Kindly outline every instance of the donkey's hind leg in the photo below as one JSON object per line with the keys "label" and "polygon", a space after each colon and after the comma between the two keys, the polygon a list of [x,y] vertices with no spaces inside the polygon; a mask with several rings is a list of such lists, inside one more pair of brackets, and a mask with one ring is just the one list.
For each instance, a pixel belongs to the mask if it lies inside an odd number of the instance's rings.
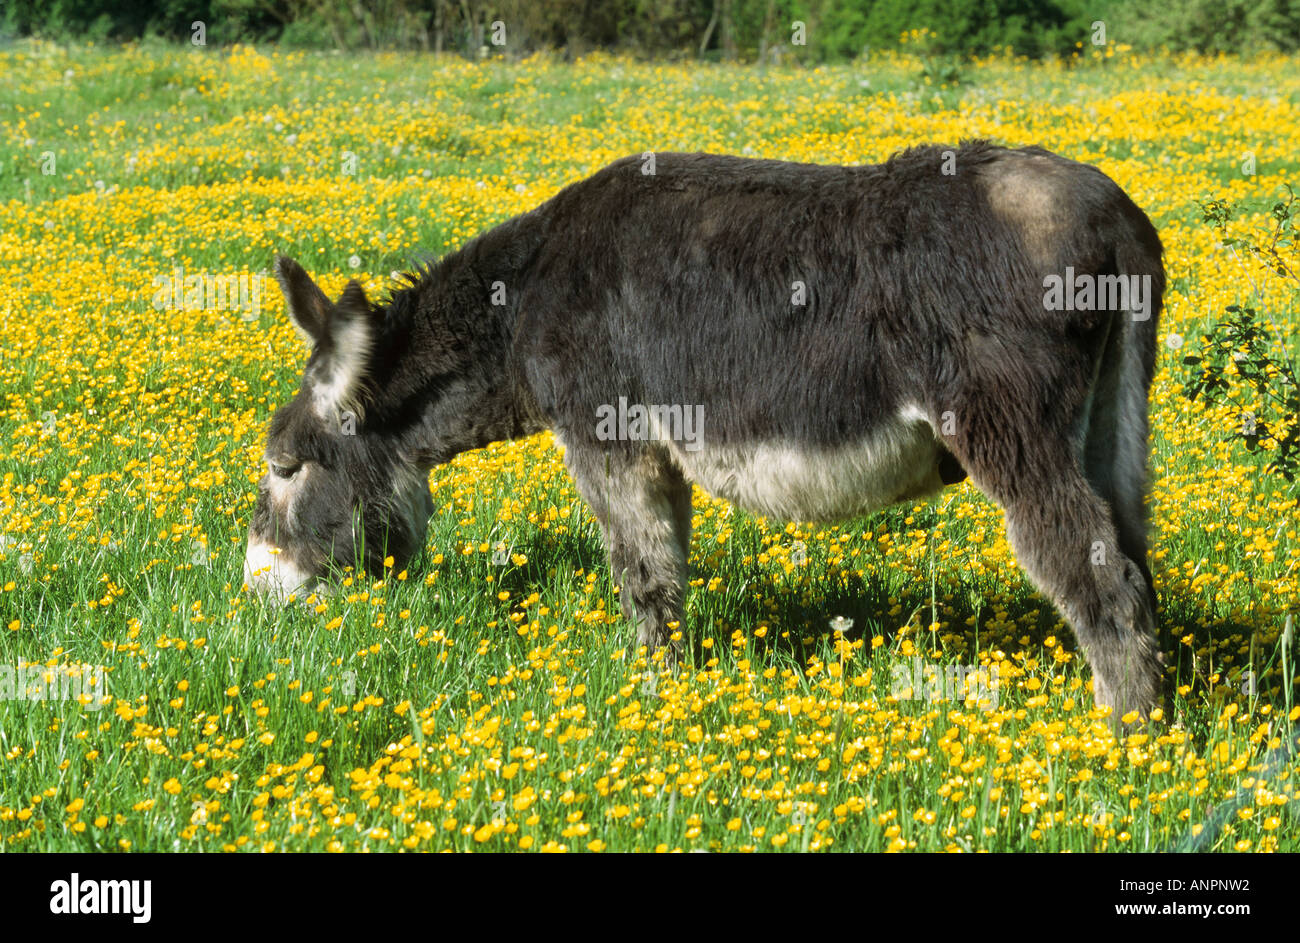
{"label": "donkey's hind leg", "polygon": [[1006,511],[1008,535],[1018,559],[1032,578],[1054,601],[1072,625],[1094,673],[1094,696],[1097,704],[1113,707],[1117,719],[1135,709],[1144,716],[1156,705],[1160,694],[1161,669],[1151,586],[1145,563],[1128,556],[1105,504],[1074,469],[1032,500],[1014,502]]}
{"label": "donkey's hind leg", "polygon": [[637,625],[637,644],[646,646],[651,654],[667,645],[670,664],[681,650],[680,639],[672,643],[673,632],[682,627],[687,555],[689,549],[691,488],[680,472],[663,454],[649,449],[624,447],[624,443],[604,444],[612,447],[600,449],[573,443],[567,446],[565,460],[579,491],[599,523],[610,560],[612,578],[619,587],[624,614]]}
{"label": "donkey's hind leg", "polygon": [[1150,584],[1143,567],[1124,551],[1135,547],[1118,532],[1110,507],[1089,484],[1068,441],[1063,437],[1050,444],[1041,442],[1019,450],[1023,461],[1017,465],[993,461],[978,442],[962,442],[961,457],[975,484],[1004,508],[1009,540],[1018,560],[1033,582],[1051,599],[1071,625],[1094,673],[1095,702],[1113,708],[1113,721],[1134,710],[1145,716],[1158,703],[1161,673]]}

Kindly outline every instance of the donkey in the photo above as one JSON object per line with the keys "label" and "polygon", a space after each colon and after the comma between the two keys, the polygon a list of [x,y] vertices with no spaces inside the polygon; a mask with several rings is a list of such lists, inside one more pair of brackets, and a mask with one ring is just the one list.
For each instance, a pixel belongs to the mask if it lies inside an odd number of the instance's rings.
{"label": "donkey", "polygon": [[826,166],[703,154],[651,153],[621,159],[410,276],[385,304],[371,303],[355,280],[332,303],[294,261],[277,257],[276,271],[291,317],[312,347],[297,394],[272,419],[247,548],[246,583],[285,596],[306,591],[337,568],[358,563],[375,572],[386,553],[403,565],[421,548],[431,509],[428,472],[463,451],[551,428],[575,483],[599,524],[626,614],[650,651],[679,644],[692,517],[691,483],[756,514],[805,521],[838,521],[927,495],[966,477],[1002,509],[1017,561],[1069,621],[1093,671],[1095,700],[1120,716],[1156,706],[1162,677],[1146,541],[1147,406],[1165,278],[1160,239],[1148,218],[1103,172],[1036,148],[1008,149],[979,142],[910,148],[879,165]]}

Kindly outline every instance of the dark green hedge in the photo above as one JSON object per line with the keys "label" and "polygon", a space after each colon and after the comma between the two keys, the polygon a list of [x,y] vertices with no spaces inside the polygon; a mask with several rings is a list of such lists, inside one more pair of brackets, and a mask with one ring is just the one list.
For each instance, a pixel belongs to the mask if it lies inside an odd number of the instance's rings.
{"label": "dark green hedge", "polygon": [[[1091,41],[1094,21],[1104,21],[1108,40],[1138,47],[1245,53],[1271,47],[1291,51],[1300,46],[1300,0],[0,0],[0,36],[36,35],[59,39],[136,39],[150,34],[189,42],[194,21],[203,22],[208,44],[276,40],[290,46],[442,49],[480,56],[482,48],[513,54],[558,47],[577,54],[597,47],[655,55],[753,60],[761,56],[816,61],[852,58],[867,48],[895,47],[903,34],[925,29],[924,52],[960,56],[982,54],[1005,48],[1033,57],[1068,54]],[[507,42],[502,50],[491,45],[491,23],[504,22]],[[792,45],[794,23],[804,23],[804,45]]]}

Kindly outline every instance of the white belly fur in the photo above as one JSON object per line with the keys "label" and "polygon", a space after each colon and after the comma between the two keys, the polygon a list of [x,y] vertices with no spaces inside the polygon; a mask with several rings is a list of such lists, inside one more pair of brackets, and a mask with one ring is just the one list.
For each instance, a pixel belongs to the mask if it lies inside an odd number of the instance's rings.
{"label": "white belly fur", "polygon": [[711,494],[756,514],[784,520],[830,522],[864,515],[891,505],[932,495],[943,487],[938,471],[939,445],[929,421],[919,408],[908,406],[890,422],[857,442],[833,448],[811,450],[776,441],[738,446],[710,445],[706,425],[699,450],[687,452],[679,442],[664,442],[686,476]]}

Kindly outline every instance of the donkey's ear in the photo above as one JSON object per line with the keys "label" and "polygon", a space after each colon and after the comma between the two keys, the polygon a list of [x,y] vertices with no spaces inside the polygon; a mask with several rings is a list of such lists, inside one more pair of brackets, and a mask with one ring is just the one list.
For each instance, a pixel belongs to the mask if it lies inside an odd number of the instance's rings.
{"label": "donkey's ear", "polygon": [[383,313],[373,308],[359,283],[350,280],[337,303],[328,305],[315,345],[310,375],[314,401],[321,416],[328,417],[346,411],[360,412],[372,348]]}
{"label": "donkey's ear", "polygon": [[350,280],[345,287],[338,301],[335,306],[341,318],[348,319],[356,318],[365,321],[371,320],[373,316],[373,309],[365,294],[361,285],[356,280]]}
{"label": "donkey's ear", "polygon": [[328,337],[329,322],[332,305],[328,299],[299,264],[285,256],[276,256],[275,273],[285,299],[292,322],[305,341],[313,346],[320,346]]}

